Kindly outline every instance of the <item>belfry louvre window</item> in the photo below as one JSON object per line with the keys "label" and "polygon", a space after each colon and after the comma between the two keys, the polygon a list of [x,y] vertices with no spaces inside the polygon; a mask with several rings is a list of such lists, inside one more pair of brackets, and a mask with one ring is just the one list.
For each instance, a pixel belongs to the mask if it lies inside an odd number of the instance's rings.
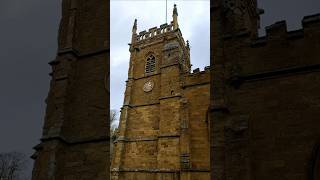
{"label": "belfry louvre window", "polygon": [[152,55],[151,55],[147,58],[145,68],[145,73],[151,73],[155,71],[155,67],[156,61],[154,56]]}

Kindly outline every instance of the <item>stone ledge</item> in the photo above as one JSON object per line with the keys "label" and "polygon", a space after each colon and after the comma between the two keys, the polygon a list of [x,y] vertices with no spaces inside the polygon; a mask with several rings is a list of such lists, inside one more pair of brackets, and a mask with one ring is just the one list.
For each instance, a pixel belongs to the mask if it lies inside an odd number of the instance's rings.
{"label": "stone ledge", "polygon": [[242,75],[235,78],[234,79],[231,83],[232,86],[238,87],[242,84],[248,82],[253,82],[271,79],[280,78],[295,75],[308,73],[315,72],[320,72],[320,64],[313,64],[315,65],[310,65],[298,67],[295,67],[280,69],[272,71],[263,72],[252,74],[246,75]]}
{"label": "stone ledge", "polygon": [[129,138],[121,137],[121,138],[119,137],[116,141],[131,142],[147,141],[155,141],[159,139],[156,137],[151,137],[137,138]]}
{"label": "stone ledge", "polygon": [[137,80],[138,80],[150,77],[158,75],[160,75],[160,73],[152,73],[154,74],[150,74],[140,77],[136,78],[132,78],[130,79]]}
{"label": "stone ledge", "polygon": [[222,113],[229,113],[229,109],[227,105],[223,102],[219,102],[221,103],[215,103],[208,108],[210,108],[210,112],[213,113],[221,112]]}
{"label": "stone ledge", "polygon": [[132,108],[145,106],[154,105],[160,104],[160,102],[155,102],[151,103],[141,104],[133,105],[127,104],[123,105],[122,109],[124,107],[128,107]]}
{"label": "stone ledge", "polygon": [[173,62],[175,63],[172,63],[160,66],[160,69],[169,67],[179,65],[179,63],[177,62]]}
{"label": "stone ledge", "polygon": [[182,97],[179,93],[178,95],[166,96],[160,97],[159,100],[163,100],[173,98],[177,98],[177,97],[181,98]]}
{"label": "stone ledge", "polygon": [[87,144],[90,143],[109,142],[110,141],[110,137],[104,137],[93,139],[74,140],[69,140],[61,136],[54,136],[56,137],[40,138],[41,142],[54,141],[54,140],[62,142],[68,145]]}
{"label": "stone ledge", "polygon": [[178,173],[182,171],[185,172],[210,172],[210,169],[204,168],[191,168],[186,170],[176,169],[171,169],[153,168],[118,168],[120,169],[115,168],[110,170],[112,171],[110,172],[139,172],[156,173]]}
{"label": "stone ledge", "polygon": [[210,84],[210,82],[204,82],[200,83],[195,83],[184,85],[181,87],[185,89],[186,88],[192,87],[195,86],[200,86]]}
{"label": "stone ledge", "polygon": [[180,134],[165,134],[157,136],[146,137],[140,138],[142,137],[134,138],[127,138],[122,136],[118,137],[118,139],[114,142],[132,142],[149,141],[157,141],[162,138],[179,138],[180,136]]}
{"label": "stone ledge", "polygon": [[180,137],[180,134],[161,134],[163,135],[159,135],[158,138],[175,138]]}
{"label": "stone ledge", "polygon": [[320,12],[319,14],[309,15],[310,16],[305,16],[302,21],[303,25],[309,24],[312,23],[320,22]]}
{"label": "stone ledge", "polygon": [[75,55],[75,56],[80,58],[85,57],[97,55],[104,54],[104,53],[108,53],[110,52],[110,48],[101,49],[96,51],[89,52],[83,53],[81,53],[77,50],[73,48],[68,48],[64,49],[59,49],[58,51],[58,55],[71,54]]}

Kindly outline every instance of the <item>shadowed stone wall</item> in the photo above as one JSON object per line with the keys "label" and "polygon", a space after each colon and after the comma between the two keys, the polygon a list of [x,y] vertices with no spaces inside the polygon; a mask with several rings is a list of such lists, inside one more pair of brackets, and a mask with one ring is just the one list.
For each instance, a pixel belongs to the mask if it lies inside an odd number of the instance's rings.
{"label": "shadowed stone wall", "polygon": [[89,179],[105,180],[109,178],[109,124],[108,120],[109,114],[109,25],[109,2],[104,0],[64,0],[62,3],[63,8],[59,36],[59,46],[56,59],[49,63],[52,67],[50,89],[46,100],[47,106],[42,138],[40,144],[35,147],[36,153],[32,156],[35,160],[33,172],[33,180],[56,180],[66,179],[70,180]]}
{"label": "shadowed stone wall", "polygon": [[[320,15],[306,16],[302,22],[304,29],[288,32],[285,21],[278,22],[266,28],[266,36],[257,38],[255,29],[243,28],[229,29],[227,18],[236,18],[231,16],[226,16],[226,11],[222,1],[217,1],[211,5],[212,34],[211,79],[211,157],[212,179],[242,179],[246,180],[251,179],[286,179],[295,180],[316,178],[318,169],[316,164],[318,161],[315,152],[320,140],[319,119],[320,93],[319,77],[320,67]],[[252,21],[252,19],[245,19],[242,21]]]}

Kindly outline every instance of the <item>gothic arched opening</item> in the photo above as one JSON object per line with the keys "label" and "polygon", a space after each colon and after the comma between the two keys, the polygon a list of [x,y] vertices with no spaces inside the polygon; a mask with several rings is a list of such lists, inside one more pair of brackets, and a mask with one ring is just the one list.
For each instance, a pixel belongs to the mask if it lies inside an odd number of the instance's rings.
{"label": "gothic arched opening", "polygon": [[148,73],[146,74],[151,73],[155,71],[155,67],[156,61],[154,56],[152,55],[148,56],[148,57],[146,61],[145,72]]}

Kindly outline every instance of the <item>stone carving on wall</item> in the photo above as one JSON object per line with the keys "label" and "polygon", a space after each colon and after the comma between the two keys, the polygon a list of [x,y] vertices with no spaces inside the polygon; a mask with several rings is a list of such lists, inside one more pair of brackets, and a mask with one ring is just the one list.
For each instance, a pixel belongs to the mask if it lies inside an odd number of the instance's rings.
{"label": "stone carving on wall", "polygon": [[223,3],[224,11],[227,18],[229,22],[228,24],[231,26],[231,25],[233,26],[228,28],[233,29],[236,31],[246,28],[245,19],[245,12],[248,7],[247,7],[245,2],[243,1],[245,0],[224,0]]}
{"label": "stone carving on wall", "polygon": [[233,65],[228,67],[228,81],[230,85],[236,88],[238,88],[241,84],[241,74],[242,70],[241,66],[240,66],[237,64],[233,64]]}
{"label": "stone carving on wall", "polygon": [[246,7],[244,1],[242,0],[224,0],[223,3],[225,10],[237,15],[242,15],[244,12]]}
{"label": "stone carving on wall", "polygon": [[226,125],[225,132],[227,139],[228,140],[232,141],[236,139],[242,139],[247,137],[243,134],[249,129],[249,115],[239,115],[230,119]]}

